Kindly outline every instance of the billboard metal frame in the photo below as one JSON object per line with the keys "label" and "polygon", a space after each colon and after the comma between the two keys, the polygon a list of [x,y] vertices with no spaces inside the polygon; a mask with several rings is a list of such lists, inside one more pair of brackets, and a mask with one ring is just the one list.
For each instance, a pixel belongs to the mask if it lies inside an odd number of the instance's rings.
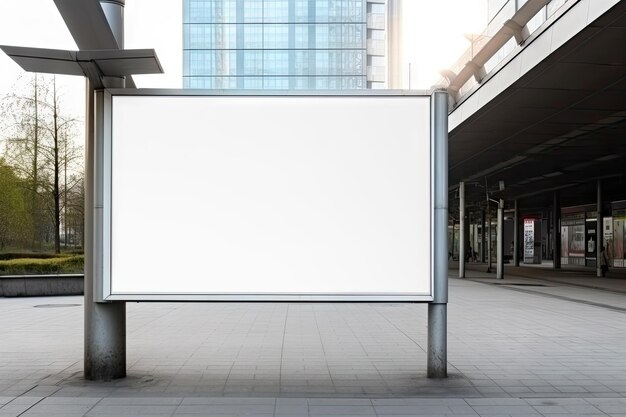
{"label": "billboard metal frame", "polygon": [[[435,139],[443,133],[447,139],[447,125],[445,132],[438,132],[443,126],[437,120],[448,116],[435,114],[442,111],[436,107],[434,97],[437,92],[429,91],[401,90],[353,90],[344,92],[330,91],[276,91],[224,90],[130,89],[107,89],[95,91],[95,167],[94,186],[95,195],[94,278],[94,294],[96,302],[123,301],[253,302],[380,302],[427,303],[436,302],[436,292],[440,286],[435,283],[436,231],[435,218],[436,197],[435,192],[435,180],[437,161]],[[430,274],[430,293],[343,293],[339,294],[325,293],[227,293],[157,293],[125,294],[112,292],[111,260],[112,207],[112,148],[113,96],[131,96],[154,97],[170,96],[229,97],[362,97],[423,97],[430,100],[430,141],[429,145],[431,158],[430,175],[430,253],[428,257]]]}

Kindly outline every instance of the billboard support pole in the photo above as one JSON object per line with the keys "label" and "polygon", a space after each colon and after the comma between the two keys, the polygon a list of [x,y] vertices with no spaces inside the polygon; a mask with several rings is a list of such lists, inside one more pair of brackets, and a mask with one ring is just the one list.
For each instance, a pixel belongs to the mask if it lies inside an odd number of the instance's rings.
{"label": "billboard support pole", "polygon": [[448,93],[444,90],[436,90],[433,94],[431,116],[432,120],[431,125],[434,149],[433,158],[433,202],[434,206],[433,237],[433,300],[428,306],[428,337],[427,360],[427,377],[432,378],[447,378],[447,313],[448,291],[448,259],[447,236],[448,202]]}
{"label": "billboard support pole", "polygon": [[[103,237],[104,172],[103,168],[104,156],[102,150],[104,143],[104,107],[102,101],[102,91],[98,92],[98,102],[95,102],[95,93],[92,82],[88,81],[86,90],[87,98],[86,112],[85,157],[85,235],[84,239],[85,265],[84,310],[84,378],[90,380],[107,380],[126,377],[126,306],[124,302],[102,303],[97,302],[97,283],[102,280],[103,264]],[[107,2],[103,8],[112,28],[122,32],[117,34],[118,43],[123,41],[123,1]],[[107,77],[103,82],[108,87],[124,87],[124,78],[111,79]]]}

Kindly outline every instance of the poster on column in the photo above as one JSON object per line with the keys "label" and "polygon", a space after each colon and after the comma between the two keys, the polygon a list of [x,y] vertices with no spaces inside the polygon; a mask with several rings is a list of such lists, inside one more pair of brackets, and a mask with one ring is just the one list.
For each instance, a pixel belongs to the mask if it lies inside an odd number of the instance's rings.
{"label": "poster on column", "polygon": [[375,93],[344,95],[326,95],[271,93],[255,96],[241,94],[207,95],[186,91],[131,92],[116,90],[107,98],[110,111],[110,205],[104,209],[110,232],[102,299],[109,300],[299,301],[381,301],[424,302],[432,300],[432,234],[431,95],[422,93]]}
{"label": "poster on column", "polygon": [[524,222],[524,263],[534,263],[534,247],[535,229],[534,231],[535,223],[535,219],[525,219]]}

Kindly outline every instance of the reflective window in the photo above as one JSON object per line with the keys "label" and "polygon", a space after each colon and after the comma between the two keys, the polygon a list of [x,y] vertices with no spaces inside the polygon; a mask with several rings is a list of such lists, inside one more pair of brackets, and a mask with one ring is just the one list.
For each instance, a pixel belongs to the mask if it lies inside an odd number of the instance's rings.
{"label": "reflective window", "polygon": [[[183,74],[185,88],[238,88],[303,89],[320,88],[325,89],[366,88],[366,41],[367,33],[365,17],[366,0],[183,0],[184,34]],[[383,4],[371,4],[375,8],[384,8]]]}

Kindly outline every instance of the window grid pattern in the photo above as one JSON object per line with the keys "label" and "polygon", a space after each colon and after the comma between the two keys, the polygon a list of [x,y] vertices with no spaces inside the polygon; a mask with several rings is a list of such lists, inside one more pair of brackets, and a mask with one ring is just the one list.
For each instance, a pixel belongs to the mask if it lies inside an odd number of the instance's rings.
{"label": "window grid pattern", "polygon": [[233,89],[356,89],[366,88],[366,35],[366,11],[365,0],[184,0],[183,16],[184,64],[184,88]]}

